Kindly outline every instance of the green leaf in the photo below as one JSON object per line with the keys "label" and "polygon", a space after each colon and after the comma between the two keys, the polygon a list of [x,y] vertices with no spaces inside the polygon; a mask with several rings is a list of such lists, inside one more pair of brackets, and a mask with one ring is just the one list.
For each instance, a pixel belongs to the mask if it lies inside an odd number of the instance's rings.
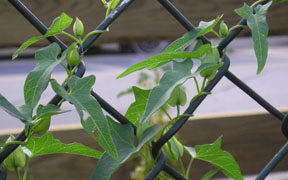
{"label": "green leaf", "polygon": [[194,59],[199,59],[203,56],[210,50],[211,50],[211,46],[208,44],[201,46],[197,51],[191,52],[176,52],[166,53],[154,56],[146,60],[140,62],[130,67],[116,78],[121,78],[128,75],[129,74],[134,72],[145,68],[148,67],[149,71],[150,70],[157,67],[158,64],[161,63],[167,63],[173,60],[180,59],[185,59],[189,58]]}
{"label": "green leaf", "polygon": [[149,97],[145,112],[140,122],[142,124],[146,122],[152,115],[155,112],[168,101],[174,88],[179,85],[183,83],[188,79],[193,77],[191,70],[193,66],[193,61],[192,61],[188,59],[182,62],[176,62],[176,60],[173,64],[173,70],[172,70],[165,72],[163,76],[159,82],[159,85],[153,88],[149,96]]}
{"label": "green leaf", "polygon": [[181,37],[174,41],[167,47],[163,53],[176,52],[182,51],[186,48],[193,43],[198,36],[201,29],[195,28],[197,29],[193,29],[193,30],[186,33]]}
{"label": "green leaf", "polygon": [[17,107],[18,111],[25,116],[25,117],[27,121],[32,121],[32,117],[33,109],[28,105],[24,104],[24,105]]}
{"label": "green leaf", "polygon": [[230,153],[222,150],[221,147],[222,142],[222,138],[220,137],[213,144],[201,145],[197,145],[194,150],[194,148],[189,147],[185,147],[186,151],[188,151],[192,158],[201,160],[209,163],[213,165],[227,176],[233,179],[238,180],[243,180],[243,176],[242,175],[238,164]]}
{"label": "green leaf", "polygon": [[39,138],[32,136],[29,140],[25,146],[25,148],[29,150],[31,152],[27,153],[30,157],[34,157],[43,155],[54,154],[72,154],[84,156],[91,157],[99,159],[101,157],[102,153],[96,150],[90,148],[81,144],[77,143],[68,144],[64,144],[58,140],[54,139],[52,133],[48,133]]}
{"label": "green leaf", "polygon": [[63,61],[65,57],[65,52],[59,61],[56,57],[60,54],[61,50],[58,44],[54,43],[36,52],[35,57],[37,64],[35,68],[29,73],[26,79],[24,86],[24,93],[25,103],[29,105],[34,109],[34,108],[37,104],[39,101],[42,94],[48,86],[52,71],[53,71],[55,67]]}
{"label": "green leaf", "polygon": [[116,160],[112,158],[105,152],[101,158],[98,162],[94,171],[90,179],[93,180],[108,180],[111,175],[132,155],[140,150],[143,146],[145,144],[150,140],[160,131],[162,127],[158,125],[155,125],[145,130],[137,147],[134,147],[134,138],[133,129],[131,125],[127,124],[125,125],[114,122],[116,121],[110,120],[110,126],[112,130],[112,133],[113,139],[116,145],[119,150],[119,158]]}
{"label": "green leaf", "polygon": [[70,26],[73,21],[73,19],[66,14],[64,13],[63,12],[60,16],[55,19],[54,20],[51,25],[43,36],[33,37],[29,39],[20,46],[13,55],[12,58],[13,59],[17,58],[19,54],[23,51],[28,47],[34,43],[38,41],[54,35],[61,34],[64,30]]}
{"label": "green leaf", "polygon": [[143,114],[144,114],[145,108],[147,104],[148,98],[151,90],[144,90],[139,88],[135,86],[132,87],[134,94],[135,98],[135,102],[130,105],[125,115],[125,117],[137,127],[138,127],[139,121]]}
{"label": "green leaf", "polygon": [[27,120],[25,116],[12,104],[1,94],[0,95],[0,108],[2,109],[12,116],[16,118],[21,120],[21,121],[25,123],[26,121],[27,123]]}
{"label": "green leaf", "polygon": [[35,119],[39,119],[45,117],[49,117],[53,115],[61,114],[69,111],[61,110],[58,106],[51,104],[47,104],[49,105],[44,106],[40,104],[37,109],[36,113],[36,117],[38,117]]}
{"label": "green leaf", "polygon": [[258,64],[257,74],[259,74],[263,69],[266,63],[268,51],[268,43],[267,39],[268,33],[268,25],[266,21],[266,17],[268,9],[272,3],[272,1],[271,1],[264,5],[258,5],[255,9],[255,15],[253,12],[253,8],[250,7],[246,4],[241,8],[235,10],[236,13],[240,16],[247,20],[247,24],[249,28],[250,28],[252,32],[252,36],[254,43],[254,48],[255,54],[257,58]]}
{"label": "green leaf", "polygon": [[219,170],[217,169],[213,169],[215,170],[212,170],[206,173],[201,179],[202,180],[208,180],[216,174],[217,174]]}
{"label": "green leaf", "polygon": [[54,19],[51,25],[48,29],[48,30],[45,34],[44,36],[47,37],[56,35],[61,33],[71,25],[73,21],[73,18],[69,17],[66,13],[62,13],[60,16]]}
{"label": "green leaf", "polygon": [[174,41],[167,47],[163,53],[175,52],[182,51],[194,42],[196,38],[205,34],[209,32],[214,28],[221,18],[221,17],[218,16],[217,18],[211,21],[207,22],[202,21],[200,22],[198,27],[189,32],[185,33],[182,37]]}
{"label": "green leaf", "polygon": [[201,21],[196,29],[200,29],[200,31],[197,37],[203,36],[204,35],[209,32],[213,30],[213,29],[220,20],[221,20],[222,16],[218,16],[216,19],[208,22]]}
{"label": "green leaf", "polygon": [[119,4],[120,0],[112,0],[111,4],[110,5],[111,10],[113,11],[117,6]]}
{"label": "green leaf", "polygon": [[[91,94],[91,89],[95,82],[96,77],[92,75],[81,79],[75,76],[70,77],[67,81],[68,86],[70,91],[71,92],[67,93],[64,88],[59,85],[55,80],[51,80],[51,84],[54,91],[59,95],[68,101],[72,102],[76,108],[81,119],[81,122],[84,128],[88,133],[92,135],[97,128],[97,141],[105,151],[106,151],[114,158],[118,157],[116,148],[112,140],[110,133],[109,125],[105,116],[104,115],[100,105],[97,101]],[[87,113],[89,117],[85,120],[83,118],[83,110]]]}

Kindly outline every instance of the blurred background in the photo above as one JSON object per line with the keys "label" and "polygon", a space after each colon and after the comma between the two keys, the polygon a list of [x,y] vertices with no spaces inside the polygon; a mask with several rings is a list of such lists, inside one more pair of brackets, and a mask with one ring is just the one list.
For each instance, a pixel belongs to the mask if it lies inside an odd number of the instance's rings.
{"label": "blurred background", "polygon": [[[116,80],[116,77],[128,67],[138,62],[160,53],[175,39],[182,36],[186,31],[160,4],[155,1],[137,0],[113,23],[108,33],[102,35],[88,52],[84,59],[87,68],[86,75],[94,74],[96,78],[94,89],[98,94],[119,111],[124,114],[134,99],[133,95],[117,97],[120,92],[136,85],[142,72],[132,74],[124,78]],[[257,174],[274,155],[286,141],[280,130],[280,121],[269,115],[261,107],[227,79],[223,78],[213,91],[200,106],[195,113],[195,116],[180,133],[183,141],[192,145],[196,143],[200,144],[213,142],[219,135],[223,135],[225,147],[228,151],[235,155],[244,173],[249,175]],[[273,105],[284,112],[288,112],[288,86],[287,82],[288,72],[288,18],[287,14],[288,2],[280,4],[273,4],[268,12],[269,35],[269,53],[266,67],[260,75],[256,75],[257,63],[253,48],[253,42],[249,31],[245,30],[227,47],[227,53],[231,61],[231,71]],[[50,43],[44,39],[25,51],[18,59],[12,61],[11,56],[21,43],[33,36],[41,35],[6,1],[0,1],[0,93],[16,106],[24,103],[23,94],[23,86],[27,73],[35,67],[34,51]],[[74,18],[78,17],[83,21],[86,33],[92,31],[103,19],[105,15],[105,10],[100,0],[57,0],[51,1],[39,0],[35,1],[23,0],[22,2],[47,26],[51,25],[52,20],[63,12]],[[244,1],[232,0],[220,0],[216,1],[210,0],[195,1],[185,0],[170,0],[196,27],[200,20],[209,21],[222,14],[225,22],[230,28],[240,20],[233,10],[242,6]],[[78,133],[77,140],[85,142],[86,137],[83,132],[79,130],[81,126],[76,111],[53,117],[52,128],[64,142],[72,142],[70,135]],[[5,135],[23,128],[23,123],[11,117],[0,109],[0,135]],[[69,171],[72,158],[66,158],[60,161],[71,175],[71,179],[88,179],[81,175]],[[60,82],[65,76],[64,70],[58,67],[52,76]],[[55,93],[49,88],[44,94],[41,103],[46,104]],[[189,96],[195,92],[194,84],[188,82],[185,87]],[[277,171],[287,170],[287,159],[279,166]],[[287,173],[282,173],[277,178],[273,176],[269,179],[288,179]],[[66,44],[71,43],[70,38],[59,36]],[[128,178],[130,171],[124,168],[122,175]],[[63,173],[57,170],[58,179],[65,179]],[[62,109],[73,109],[71,105],[65,103]],[[203,171],[199,170],[193,177],[197,179]],[[154,74],[145,70],[143,72],[154,78]],[[48,166],[46,158],[42,164],[42,168]],[[248,0],[246,4],[252,4],[254,0]],[[96,166],[88,166],[84,168],[92,169]],[[213,38],[213,34],[208,34],[208,38]],[[194,131],[192,139],[189,132]],[[86,142],[89,146],[93,142]],[[36,174],[41,172],[32,170]],[[67,32],[72,32],[71,27]]]}

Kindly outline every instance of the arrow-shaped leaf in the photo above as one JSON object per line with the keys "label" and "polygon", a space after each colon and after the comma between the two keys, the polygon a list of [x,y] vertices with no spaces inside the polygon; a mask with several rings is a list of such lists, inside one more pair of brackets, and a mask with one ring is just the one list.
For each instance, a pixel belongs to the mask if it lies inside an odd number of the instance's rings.
{"label": "arrow-shaped leaf", "polygon": [[48,30],[43,36],[33,37],[29,39],[21,45],[19,49],[18,48],[14,54],[13,53],[12,59],[14,59],[18,57],[18,55],[28,47],[34,43],[35,43],[38,41],[46,38],[52,36],[62,33],[64,30],[70,26],[73,20],[73,19],[66,14],[64,13],[61,14],[61,15],[54,20]]}
{"label": "arrow-shaped leaf", "polygon": [[25,123],[29,119],[26,119],[26,117],[12,104],[1,94],[0,95],[0,108],[2,109],[12,116],[16,118],[21,120],[21,121]]}
{"label": "arrow-shaped leaf", "polygon": [[242,175],[238,164],[230,153],[222,150],[221,147],[222,142],[222,138],[220,137],[213,144],[201,145],[197,145],[194,150],[194,148],[189,147],[185,147],[185,148],[192,157],[192,158],[201,160],[209,163],[213,165],[227,176],[233,179],[238,180],[243,180],[243,176]]}
{"label": "arrow-shaped leaf", "polygon": [[189,52],[175,52],[165,53],[158,55],[152,57],[146,60],[140,62],[130,67],[116,78],[121,78],[128,75],[129,74],[134,72],[145,68],[148,67],[149,70],[156,68],[158,64],[162,63],[167,63],[173,60],[181,59],[185,59],[189,58],[194,59],[199,59],[203,56],[210,50],[211,50],[211,46],[208,44],[201,46],[197,51]]}
{"label": "arrow-shaped leaf", "polygon": [[45,117],[49,117],[53,115],[61,114],[69,111],[61,110],[58,106],[51,104],[47,104],[49,105],[44,106],[40,104],[37,109],[36,114],[37,119]]}
{"label": "arrow-shaped leaf", "polygon": [[142,124],[146,122],[152,115],[155,112],[165,104],[170,97],[171,94],[174,88],[179,85],[183,83],[188,79],[193,77],[191,70],[193,66],[193,61],[189,59],[185,60],[186,61],[180,62],[181,63],[175,61],[173,64],[173,69],[169,71],[165,72],[163,76],[159,82],[159,85],[155,87],[151,90],[145,112],[140,122]]}
{"label": "arrow-shaped leaf", "polygon": [[135,97],[135,102],[130,105],[125,115],[126,118],[131,122],[138,127],[139,121],[142,115],[144,114],[145,108],[147,104],[148,99],[150,92],[150,90],[144,90],[134,86],[132,89]]}
{"label": "arrow-shaped leaf", "polygon": [[207,22],[201,21],[197,27],[191,31],[188,32],[178,39],[174,41],[167,47],[163,53],[175,52],[182,51],[194,42],[196,38],[205,34],[209,32],[214,28],[221,18],[221,17],[218,16],[217,18],[211,21]]}
{"label": "arrow-shaped leaf", "polygon": [[37,104],[39,101],[42,94],[47,87],[48,86],[52,71],[53,71],[55,67],[61,63],[64,59],[65,58],[65,54],[64,52],[60,60],[57,59],[57,56],[60,54],[61,50],[58,44],[54,43],[47,47],[40,50],[36,52],[35,56],[36,62],[37,60],[37,65],[28,75],[25,82],[24,87],[24,93],[25,103],[29,105],[34,109],[34,108]]}
{"label": "arrow-shaped leaf", "polygon": [[[103,113],[101,107],[95,98],[91,96],[91,89],[95,82],[95,76],[92,75],[81,79],[75,76],[73,76],[66,81],[70,91],[71,92],[67,93],[64,88],[59,85],[55,80],[51,80],[51,84],[54,91],[59,95],[68,101],[72,102],[76,108],[80,116],[82,125],[89,134],[93,134],[96,129],[98,130],[97,140],[101,147],[110,154],[113,158],[117,158],[117,151],[110,134],[109,125],[106,118]],[[87,113],[89,117],[85,120],[83,118],[83,110]]]}
{"label": "arrow-shaped leaf", "polygon": [[98,162],[96,167],[90,179],[93,180],[108,180],[109,178],[117,169],[122,164],[132,155],[137,152],[142,148],[144,144],[150,140],[160,131],[162,127],[157,125],[155,125],[145,130],[137,147],[134,147],[134,136],[133,131],[134,133],[132,126],[128,124],[124,125],[117,123],[111,119],[109,120],[110,124],[110,128],[112,129],[112,133],[113,139],[119,151],[119,158],[116,160],[112,158],[105,152],[101,158]]}
{"label": "arrow-shaped leaf", "polygon": [[268,9],[272,3],[272,1],[271,1],[264,5],[258,5],[255,9],[255,13],[253,13],[253,8],[250,7],[246,4],[241,8],[235,10],[236,13],[240,16],[247,20],[247,24],[249,28],[250,28],[252,32],[252,36],[254,43],[254,48],[255,54],[257,58],[258,64],[257,74],[259,74],[263,69],[266,63],[267,56],[268,52],[268,43],[267,39],[268,33],[268,26],[266,21],[266,17]]}
{"label": "arrow-shaped leaf", "polygon": [[29,150],[29,152],[26,151],[28,155],[32,158],[33,157],[44,155],[53,154],[72,154],[84,156],[91,157],[99,159],[101,157],[102,153],[96,150],[90,148],[81,144],[77,143],[68,144],[64,144],[58,140],[54,139],[52,133],[48,133],[39,138],[32,136],[29,140],[25,146],[25,148]]}

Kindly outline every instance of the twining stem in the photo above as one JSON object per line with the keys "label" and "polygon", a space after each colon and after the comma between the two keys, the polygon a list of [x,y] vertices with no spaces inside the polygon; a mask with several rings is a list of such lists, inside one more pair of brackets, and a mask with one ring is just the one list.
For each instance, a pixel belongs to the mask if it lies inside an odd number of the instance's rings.
{"label": "twining stem", "polygon": [[246,25],[236,25],[232,27],[231,27],[228,32],[228,34],[234,30],[238,28],[244,28],[248,26]]}
{"label": "twining stem", "polygon": [[190,171],[192,164],[193,160],[194,160],[192,156],[190,160],[187,168],[185,177],[186,177],[188,180]]}
{"label": "twining stem", "polygon": [[105,33],[109,31],[108,29],[106,30],[97,30],[89,32],[84,38],[81,42],[80,44],[81,44],[86,41],[86,39],[90,37],[92,35],[96,34]]}
{"label": "twining stem", "polygon": [[31,158],[29,157],[27,161],[24,173],[23,180],[26,180],[28,174],[28,170],[30,165]]}
{"label": "twining stem", "polygon": [[178,160],[178,161],[180,165],[181,171],[183,176],[185,176],[185,170],[184,165],[181,159]]}
{"label": "twining stem", "polygon": [[251,5],[251,9],[252,8],[259,4],[263,2],[266,2],[268,0],[259,0],[255,2]]}
{"label": "twining stem", "polygon": [[20,145],[24,146],[26,143],[27,142],[19,141],[11,141],[13,142],[8,142],[3,145],[2,147],[4,150],[7,146],[12,145],[16,145],[14,144],[19,145]]}
{"label": "twining stem", "polygon": [[[150,167],[154,167],[155,166],[152,162],[154,161],[149,161],[147,157],[144,153],[140,151],[139,153],[141,157],[145,160],[147,166],[148,164]],[[162,175],[161,172],[158,176],[163,179],[166,180],[173,180],[169,178],[164,175]]]}
{"label": "twining stem", "polygon": [[21,180],[21,176],[19,171],[17,167],[14,167],[15,173],[16,171],[17,179],[20,180]]}

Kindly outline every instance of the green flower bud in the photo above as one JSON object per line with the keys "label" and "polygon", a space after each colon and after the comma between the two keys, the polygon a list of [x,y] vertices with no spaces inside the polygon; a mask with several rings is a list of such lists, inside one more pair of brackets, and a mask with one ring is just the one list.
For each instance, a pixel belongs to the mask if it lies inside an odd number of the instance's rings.
{"label": "green flower bud", "polygon": [[184,149],[183,145],[179,142],[175,136],[173,136],[164,146],[164,150],[169,158],[173,160],[178,160],[182,157],[184,153]]}
{"label": "green flower bud", "polygon": [[168,101],[168,104],[173,107],[177,106],[178,105],[184,106],[186,104],[187,98],[186,93],[183,87],[179,86],[177,86],[173,91]]}
{"label": "green flower bud", "polygon": [[73,26],[73,31],[75,36],[80,37],[83,35],[84,31],[84,27],[82,21],[76,17],[76,19]]}
{"label": "green flower bud", "polygon": [[66,58],[67,60],[67,62],[70,67],[74,67],[79,65],[82,59],[82,58],[79,53],[78,50],[75,45],[72,45],[68,50]]}
{"label": "green flower bud", "polygon": [[229,32],[228,27],[224,22],[223,19],[220,24],[219,33],[220,37],[222,37],[222,38],[226,36],[227,36],[228,32]]}
{"label": "green flower bud", "polygon": [[31,129],[33,133],[35,133],[39,135],[43,135],[44,134],[48,131],[50,127],[50,123],[51,119],[50,117],[45,117],[41,118],[38,120],[36,122],[32,127]]}
{"label": "green flower bud", "polygon": [[[7,169],[14,172],[15,168],[22,168],[24,167],[26,162],[26,158],[25,154],[22,149],[23,148],[19,147],[11,153],[4,161],[4,164]],[[14,136],[10,136],[6,142],[10,142],[14,140],[15,139]]]}

